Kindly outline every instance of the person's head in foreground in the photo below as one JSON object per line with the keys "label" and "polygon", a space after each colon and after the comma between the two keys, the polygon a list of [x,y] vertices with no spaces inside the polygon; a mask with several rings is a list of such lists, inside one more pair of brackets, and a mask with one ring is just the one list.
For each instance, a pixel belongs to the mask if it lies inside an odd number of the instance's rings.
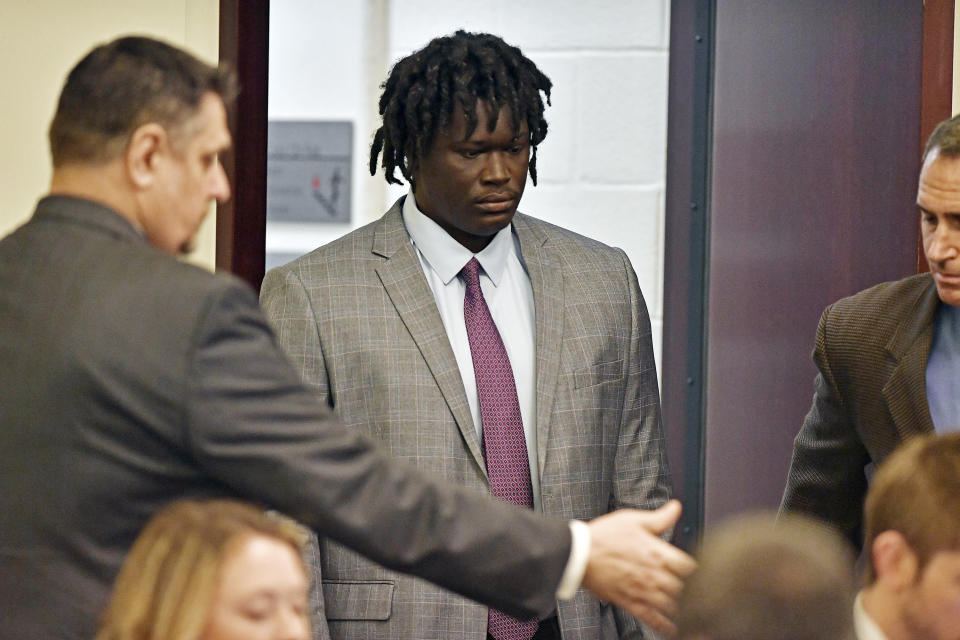
{"label": "person's head in foreground", "polygon": [[863,611],[890,640],[943,640],[960,638],[960,432],[945,435],[917,437],[902,445],[881,465],[872,482],[865,503],[865,550],[871,555],[865,585],[860,601]]}
{"label": "person's head in foreground", "polygon": [[95,640],[305,640],[310,637],[307,604],[308,582],[301,555],[304,533],[295,523],[284,517],[238,501],[226,500],[198,501],[176,501],[157,513],[142,531],[123,563]]}
{"label": "person's head in foreground", "polygon": [[170,253],[187,250],[212,201],[229,199],[230,189],[225,173],[216,158],[231,145],[224,104],[237,94],[234,75],[203,62],[175,47],[147,37],[123,37],[94,48],[71,70],[64,85],[49,132],[53,171],[51,194],[82,197],[106,205],[129,220],[155,246]]}
{"label": "person's head in foreground", "polygon": [[374,175],[381,152],[386,181],[397,184],[396,169],[411,184],[419,209],[461,244],[475,253],[481,251],[496,233],[511,223],[524,190],[528,171],[536,185],[536,150],[547,134],[542,93],[549,101],[551,82],[521,51],[495,35],[458,31],[453,35],[433,39],[427,46],[398,61],[391,70],[379,102],[382,125],[377,131],[371,148],[370,169]]}
{"label": "person's head in foreground", "polygon": [[680,600],[678,617],[679,639],[688,640],[844,640],[852,638],[853,558],[845,540],[825,526],[799,516],[775,518],[774,514],[752,514],[729,520],[707,533],[698,555],[699,566],[687,582]]}

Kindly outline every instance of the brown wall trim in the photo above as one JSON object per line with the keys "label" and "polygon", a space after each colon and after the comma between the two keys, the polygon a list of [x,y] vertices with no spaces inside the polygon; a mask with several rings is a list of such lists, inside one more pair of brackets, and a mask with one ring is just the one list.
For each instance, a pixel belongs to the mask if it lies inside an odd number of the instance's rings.
{"label": "brown wall trim", "polygon": [[216,246],[216,268],[231,272],[247,281],[258,291],[264,274],[266,215],[267,86],[268,77],[269,0],[220,0],[220,61],[236,69],[242,90],[235,103],[228,108],[228,118],[234,142],[233,149],[220,158],[233,189],[231,201],[217,205]]}
{"label": "brown wall trim", "polygon": [[[952,116],[953,53],[954,49],[954,19],[955,5],[954,0],[926,0],[924,4],[923,25],[922,66],[921,143],[923,146],[938,122]],[[918,255],[917,272],[924,272],[928,270],[922,247],[922,238],[918,238]]]}

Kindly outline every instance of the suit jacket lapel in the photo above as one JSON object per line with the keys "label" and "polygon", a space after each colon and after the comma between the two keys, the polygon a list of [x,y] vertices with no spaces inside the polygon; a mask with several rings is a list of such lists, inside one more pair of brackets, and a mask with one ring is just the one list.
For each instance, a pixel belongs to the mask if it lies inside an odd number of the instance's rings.
{"label": "suit jacket lapel", "polygon": [[473,423],[461,376],[433,296],[425,277],[418,257],[402,221],[401,198],[379,222],[374,235],[373,253],[386,259],[376,270],[382,284],[401,319],[421,353],[439,388],[454,418],[470,452],[485,475],[486,470],[478,435]]}
{"label": "suit jacket lapel", "polygon": [[887,348],[897,363],[883,391],[890,414],[902,439],[915,435],[934,431],[925,392],[925,372],[931,346],[933,318],[938,299],[932,279],[928,286],[921,290],[916,301],[888,343]]}
{"label": "suit jacket lapel", "polygon": [[541,476],[544,470],[552,411],[558,380],[564,316],[563,275],[556,256],[551,255],[547,235],[530,219],[518,213],[513,222],[520,243],[522,258],[530,277],[534,296],[536,333],[536,379],[538,466]]}

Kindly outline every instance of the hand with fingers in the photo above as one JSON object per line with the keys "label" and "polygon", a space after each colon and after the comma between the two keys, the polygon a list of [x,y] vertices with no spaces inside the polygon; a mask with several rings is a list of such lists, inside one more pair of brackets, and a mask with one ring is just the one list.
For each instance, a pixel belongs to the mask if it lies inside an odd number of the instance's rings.
{"label": "hand with fingers", "polygon": [[658,537],[675,525],[682,511],[679,501],[671,500],[657,510],[649,511],[630,509],[619,510],[594,519],[588,523],[591,533],[591,545],[590,554],[582,585],[599,598],[619,606],[660,632],[672,635],[677,631],[672,619],[676,612],[676,600],[683,587],[683,579],[693,571],[695,563],[692,557]]}

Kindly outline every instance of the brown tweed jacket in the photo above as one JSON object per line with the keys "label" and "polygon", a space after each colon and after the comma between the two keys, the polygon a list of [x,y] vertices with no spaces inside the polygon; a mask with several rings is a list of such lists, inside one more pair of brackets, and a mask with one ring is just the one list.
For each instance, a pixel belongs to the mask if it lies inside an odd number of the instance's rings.
{"label": "brown tweed jacket", "polygon": [[813,357],[818,368],[813,404],[795,441],[793,457],[781,510],[806,512],[836,525],[855,545],[860,546],[863,501],[872,469],[908,437],[934,431],[925,395],[925,371],[931,342],[933,317],[939,300],[930,274],[923,274],[880,284],[828,306],[820,320]]}

